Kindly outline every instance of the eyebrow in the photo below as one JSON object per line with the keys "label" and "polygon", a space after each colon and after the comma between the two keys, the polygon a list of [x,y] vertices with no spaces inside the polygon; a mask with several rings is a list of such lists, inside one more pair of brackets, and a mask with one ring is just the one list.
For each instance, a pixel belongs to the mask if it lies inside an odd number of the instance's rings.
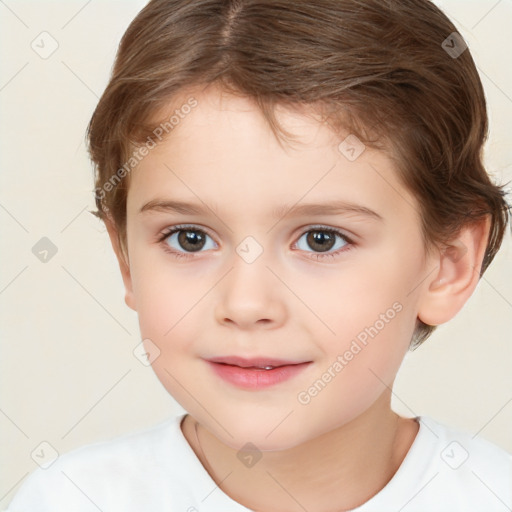
{"label": "eyebrow", "polygon": [[[305,204],[285,205],[280,206],[272,210],[271,214],[273,218],[282,218],[286,216],[312,216],[333,215],[351,213],[381,221],[385,220],[380,214],[367,207],[346,201],[339,200],[325,203],[316,204],[312,203]],[[167,213],[176,213],[188,215],[203,215],[207,214],[209,210],[216,213],[216,209],[194,203],[182,201],[166,200],[155,199],[146,203],[140,208],[139,213],[155,211]]]}

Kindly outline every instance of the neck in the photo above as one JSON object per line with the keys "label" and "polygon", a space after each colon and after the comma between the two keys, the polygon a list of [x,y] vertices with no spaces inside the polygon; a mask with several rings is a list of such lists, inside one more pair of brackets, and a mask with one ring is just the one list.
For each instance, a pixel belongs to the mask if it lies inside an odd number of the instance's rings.
{"label": "neck", "polygon": [[415,438],[419,425],[412,419],[401,418],[390,409],[390,392],[386,392],[364,413],[347,424],[300,445],[283,451],[266,452],[256,465],[248,468],[244,467],[237,458],[237,451],[227,446],[187,415],[182,426],[184,435],[203,465],[220,489],[237,502],[254,511],[277,512],[301,512],[305,509],[321,512],[339,512],[356,508],[367,501],[387,484],[399,467]]}

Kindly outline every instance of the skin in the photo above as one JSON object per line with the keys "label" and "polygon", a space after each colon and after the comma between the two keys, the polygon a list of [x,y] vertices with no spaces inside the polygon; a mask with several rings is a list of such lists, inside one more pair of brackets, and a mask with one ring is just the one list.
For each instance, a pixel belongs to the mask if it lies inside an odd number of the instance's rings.
{"label": "skin", "polygon": [[[417,421],[394,414],[390,405],[391,387],[409,344],[418,317],[433,326],[450,320],[460,309],[475,289],[489,229],[488,219],[463,229],[448,252],[437,250],[427,256],[422,239],[416,199],[399,182],[392,163],[385,153],[368,148],[352,163],[337,148],[348,133],[336,135],[311,115],[278,108],[278,118],[285,128],[299,136],[301,145],[280,147],[258,109],[249,99],[231,96],[214,87],[193,91],[199,105],[131,171],[127,205],[127,258],[123,257],[114,224],[106,223],[125,283],[127,305],[138,313],[141,335],[161,350],[151,366],[165,388],[188,412],[181,429],[206,470],[225,493],[251,510],[268,512],[301,511],[331,512],[354,508],[367,501],[387,484],[403,461],[418,431]],[[223,355],[264,356],[312,363],[292,379],[263,390],[242,390],[214,375],[204,358]],[[312,386],[366,327],[371,326],[397,302],[402,308],[307,404],[298,402],[298,394]],[[298,203],[324,203],[332,200],[344,200],[374,210],[382,219],[353,212],[334,214],[272,216],[273,209]],[[207,231],[204,244],[198,253],[180,245],[176,235],[159,242],[165,228],[187,223]],[[213,208],[199,215],[140,209],[151,200],[186,200]],[[308,243],[307,233],[318,232],[318,227],[338,229],[354,243],[349,243],[336,236],[327,252],[339,254],[318,260],[319,248]],[[249,264],[235,250],[246,237],[252,235],[264,252]],[[245,467],[236,455],[247,442],[255,444],[263,456],[253,467]],[[190,257],[178,258],[166,251],[167,247]]]}

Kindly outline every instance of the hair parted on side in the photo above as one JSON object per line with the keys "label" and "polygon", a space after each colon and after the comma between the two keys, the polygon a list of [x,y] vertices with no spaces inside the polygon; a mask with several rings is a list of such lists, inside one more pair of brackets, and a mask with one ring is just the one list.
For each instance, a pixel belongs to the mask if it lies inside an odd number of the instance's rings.
{"label": "hair parted on side", "polygon": [[[97,217],[114,222],[122,249],[126,248],[126,200],[131,176],[126,165],[135,149],[148,142],[162,120],[154,121],[154,115],[193,88],[219,84],[225,91],[252,99],[256,103],[278,139],[294,139],[276,120],[275,106],[319,112],[334,132],[348,130],[369,146],[387,151],[395,159],[398,176],[419,202],[425,249],[446,244],[465,224],[491,216],[491,228],[480,274],[484,273],[500,247],[510,217],[503,187],[492,182],[484,167],[482,149],[487,136],[488,122],[484,91],[469,48],[454,57],[443,46],[443,41],[458,31],[441,10],[428,0],[227,0],[152,0],[141,10],[122,37],[109,82],[93,114],[87,130],[90,157],[95,167]],[[436,329],[418,320],[410,348],[420,345]]]}

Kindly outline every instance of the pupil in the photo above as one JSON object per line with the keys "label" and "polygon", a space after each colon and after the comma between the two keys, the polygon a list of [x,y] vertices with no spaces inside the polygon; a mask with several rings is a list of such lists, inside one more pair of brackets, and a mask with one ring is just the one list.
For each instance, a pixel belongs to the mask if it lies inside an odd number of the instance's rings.
{"label": "pupil", "polygon": [[[201,243],[204,243],[204,238],[199,232],[195,231],[181,231],[178,236],[178,240],[180,244],[184,249],[194,251],[200,250],[202,247]],[[187,243],[189,246],[188,248]]]}
{"label": "pupil", "polygon": [[315,232],[310,232],[308,236],[308,243],[311,247],[315,249],[315,244],[318,246],[317,249],[322,252],[330,250],[333,246],[334,240],[334,236],[327,232],[317,231]]}

